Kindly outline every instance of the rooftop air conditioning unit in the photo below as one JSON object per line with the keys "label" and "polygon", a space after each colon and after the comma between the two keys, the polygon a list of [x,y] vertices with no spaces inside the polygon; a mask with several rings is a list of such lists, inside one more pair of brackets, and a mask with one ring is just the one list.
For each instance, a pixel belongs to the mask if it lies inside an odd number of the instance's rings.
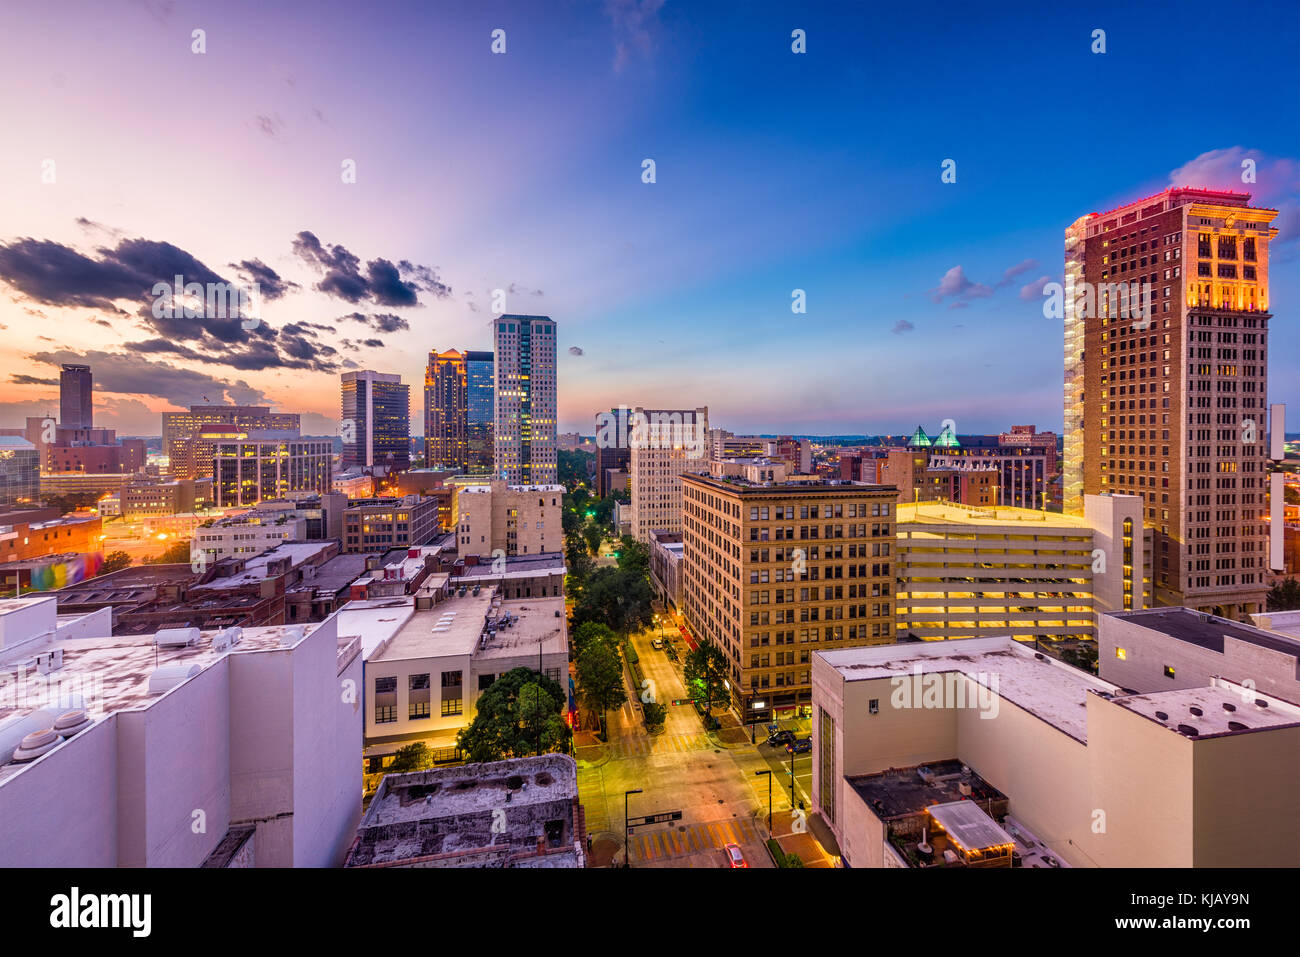
{"label": "rooftop air conditioning unit", "polygon": [[238,644],[242,637],[242,628],[233,626],[224,629],[215,635],[212,641],[212,647],[213,651],[226,651]]}
{"label": "rooftop air conditioning unit", "polygon": [[161,648],[179,648],[192,646],[199,640],[200,632],[195,626],[187,628],[167,629],[158,631],[155,637],[155,644]]}
{"label": "rooftop air conditioning unit", "polygon": [[148,695],[161,695],[199,673],[203,669],[196,663],[174,662],[159,666],[151,675],[148,682]]}
{"label": "rooftop air conditioning unit", "polygon": [[61,669],[63,665],[63,648],[56,648],[37,655],[35,659],[36,671],[43,675]]}

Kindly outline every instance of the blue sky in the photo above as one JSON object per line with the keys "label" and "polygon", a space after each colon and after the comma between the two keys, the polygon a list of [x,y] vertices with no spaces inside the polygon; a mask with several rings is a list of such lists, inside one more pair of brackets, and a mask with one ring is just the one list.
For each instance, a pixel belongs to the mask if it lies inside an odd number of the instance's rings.
{"label": "blue sky", "polygon": [[[129,432],[157,432],[158,411],[216,395],[308,410],[319,429],[338,416],[338,372],[358,367],[398,372],[417,385],[428,349],[487,348],[491,291],[506,288],[508,311],[549,314],[560,325],[560,429],[590,432],[595,411],[619,404],[710,406],[712,423],[739,431],[845,433],[900,431],[955,418],[960,432],[1001,430],[1014,422],[1061,428],[1060,323],[1043,318],[1034,283],[1061,275],[1062,231],[1074,218],[1179,184],[1243,188],[1282,212],[1272,274],[1271,400],[1300,402],[1300,336],[1292,319],[1300,297],[1300,95],[1295,70],[1300,21],[1295,4],[1106,6],[1076,12],[1034,4],[968,9],[922,4],[891,11],[846,4],[640,2],[201,4],[178,2],[58,3],[12,3],[0,47],[0,75],[11,94],[4,116],[9,142],[0,163],[0,311],[9,381],[0,384],[0,418],[34,414],[49,404],[53,363],[83,358],[96,368],[102,419]],[[31,279],[56,243],[99,265],[129,239],[172,244],[224,277],[230,264],[256,260],[296,287],[263,308],[269,331],[252,350],[210,334],[154,328],[128,298],[93,304]],[[295,250],[303,231],[359,260],[408,265],[409,302],[370,287],[351,300],[317,289],[330,267]],[[1256,159],[1259,183],[1239,183],[1240,159]],[[57,183],[38,183],[42,161],[57,160]],[[806,30],[807,54],[791,53],[791,30]],[[791,313],[791,290],[806,291],[807,314]],[[357,183],[340,182],[342,160],[356,160]],[[957,183],[940,182],[943,160],[956,160]],[[206,30],[206,54],[192,53],[192,29]],[[490,52],[495,28],[506,30],[506,54]],[[1106,30],[1106,53],[1090,52],[1096,28]],[[655,160],[656,183],[641,182],[645,158]]]}

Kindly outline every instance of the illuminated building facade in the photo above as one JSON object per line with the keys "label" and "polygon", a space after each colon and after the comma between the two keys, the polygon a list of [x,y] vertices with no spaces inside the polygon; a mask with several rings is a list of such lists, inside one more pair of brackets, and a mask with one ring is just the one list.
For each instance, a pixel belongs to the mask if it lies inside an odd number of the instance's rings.
{"label": "illuminated building facade", "polygon": [[[1174,187],[1107,213],[1092,213],[1074,222],[1065,233],[1065,415],[1064,508],[1076,512],[1087,494],[1121,492],[1144,498],[1144,524],[1153,531],[1155,604],[1185,606],[1235,619],[1264,610],[1267,544],[1265,513],[1267,439],[1268,253],[1277,211],[1249,206],[1249,193]],[[1135,290],[1144,292],[1134,310]]]}
{"label": "illuminated building facade", "polygon": [[494,382],[494,476],[514,485],[551,485],[557,481],[556,417],[557,413],[556,373],[556,322],[545,316],[503,315],[492,320],[495,349]]}
{"label": "illuminated building facade", "polygon": [[430,354],[425,379],[425,466],[457,470],[470,475],[491,475],[493,467],[493,429],[494,361],[492,352],[450,350]]}
{"label": "illuminated building facade", "polygon": [[341,413],[344,439],[341,463],[345,470],[350,467],[370,468],[381,467],[393,470],[404,470],[410,466],[409,436],[410,427],[409,386],[402,383],[399,375],[362,370],[343,373],[341,385]]}
{"label": "illuminated building facade", "polygon": [[192,479],[212,476],[212,442],[200,434],[206,431],[224,432],[231,435],[251,431],[272,431],[289,433],[295,436],[300,435],[301,417],[299,413],[272,413],[269,407],[212,405],[193,405],[188,411],[162,414],[162,429],[163,449],[168,457],[168,472],[173,479]]}

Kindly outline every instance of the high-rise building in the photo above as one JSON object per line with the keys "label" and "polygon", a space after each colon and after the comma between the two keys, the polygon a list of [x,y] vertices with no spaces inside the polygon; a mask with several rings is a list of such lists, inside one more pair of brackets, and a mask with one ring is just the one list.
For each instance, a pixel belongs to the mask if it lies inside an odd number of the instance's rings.
{"label": "high-rise building", "polygon": [[709,471],[708,448],[708,407],[685,410],[648,410],[637,407],[629,414],[629,475],[631,518],[631,534],[639,541],[648,543],[652,531],[660,530],[682,532],[682,475],[687,472],[705,472]]}
{"label": "high-rise building", "polygon": [[563,543],[560,516],[564,486],[508,486],[503,480],[494,479],[488,484],[463,486],[456,491],[455,519],[460,557],[475,555],[484,561],[491,559],[498,550],[506,556],[531,555],[562,551]]}
{"label": "high-rise building", "polygon": [[1237,620],[1264,609],[1267,544],[1265,517],[1267,410],[1268,251],[1277,211],[1249,206],[1249,193],[1175,187],[1111,211],[1082,216],[1065,231],[1065,415],[1064,508],[1078,511],[1084,495],[1121,491],[1144,498],[1144,522],[1151,535],[1156,604],[1187,606]]}
{"label": "high-rise building", "polygon": [[342,373],[341,396],[343,443],[342,467],[383,468],[391,470],[405,470],[410,464],[409,438],[410,428],[409,386],[401,383],[400,376],[367,370]]}
{"label": "high-rise building", "polygon": [[61,369],[60,380],[60,427],[72,429],[93,429],[93,412],[92,375],[90,367],[86,365],[64,364]]}
{"label": "high-rise building", "polygon": [[683,552],[680,587],[687,621],[696,638],[707,640],[721,648],[730,663],[729,688],[747,723],[800,711],[808,715],[812,699],[810,656],[816,651],[895,642],[894,583],[895,505],[898,493],[895,487],[857,483],[810,481],[756,483],[737,478],[723,479],[688,474],[681,476]]}
{"label": "high-rise building", "polygon": [[229,439],[218,439],[213,441],[213,492],[216,506],[220,508],[253,505],[265,500],[283,498],[290,492],[307,491],[322,493],[331,492],[333,440],[273,437],[255,434]]}
{"label": "high-rise building", "polygon": [[495,349],[494,382],[494,476],[511,484],[551,485],[557,481],[556,417],[557,413],[556,375],[556,322],[545,316],[503,315],[492,320]]}
{"label": "high-rise building", "polygon": [[188,411],[162,413],[162,429],[163,449],[168,457],[168,471],[173,479],[192,479],[212,476],[213,442],[202,437],[203,432],[224,432],[233,438],[239,434],[256,431],[282,432],[296,436],[300,435],[300,413],[272,413],[269,407],[227,405],[192,405]]}
{"label": "high-rise building", "polygon": [[19,436],[0,436],[0,505],[7,506],[37,502],[40,495],[40,456],[36,446]]}
{"label": "high-rise building", "polygon": [[489,352],[449,350],[441,353],[430,353],[425,380],[425,460],[428,467],[455,469],[470,475],[490,475],[493,470],[493,354]]}
{"label": "high-rise building", "polygon": [[598,497],[604,497],[611,493],[609,470],[625,471],[629,468],[631,451],[627,438],[630,432],[627,421],[630,411],[625,405],[607,412],[598,413],[596,417],[596,488]]}

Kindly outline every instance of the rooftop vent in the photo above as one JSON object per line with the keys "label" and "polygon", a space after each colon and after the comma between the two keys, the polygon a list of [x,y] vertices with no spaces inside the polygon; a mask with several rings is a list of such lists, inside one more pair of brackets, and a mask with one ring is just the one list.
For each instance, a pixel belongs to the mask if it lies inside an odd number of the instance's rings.
{"label": "rooftop vent", "polygon": [[25,763],[35,760],[61,743],[62,739],[56,731],[48,728],[27,734],[13,753],[13,762],[18,763]]}
{"label": "rooftop vent", "polygon": [[63,665],[63,648],[56,648],[37,655],[35,659],[36,671],[43,675],[61,669]]}
{"label": "rooftop vent", "polygon": [[148,695],[161,695],[199,673],[203,669],[196,663],[174,662],[162,665],[156,669],[149,678],[148,687]]}
{"label": "rooftop vent", "polygon": [[1248,730],[1248,726],[1240,721],[1230,720],[1228,724],[1229,729],[1233,731],[1241,731]]}
{"label": "rooftop vent", "polygon": [[1258,707],[1262,708],[1266,708],[1269,706],[1269,702],[1265,699],[1257,698],[1254,703]]}
{"label": "rooftop vent", "polygon": [[82,708],[65,712],[58,717],[54,723],[53,730],[65,739],[73,736],[86,729],[93,723]]}
{"label": "rooftop vent", "polygon": [[155,643],[159,648],[179,648],[192,646],[199,640],[200,632],[197,627],[166,629],[156,632]]}
{"label": "rooftop vent", "polygon": [[1162,721],[1167,720],[1169,716],[1166,712],[1160,711],[1156,711],[1155,714],[1156,718]]}
{"label": "rooftop vent", "polygon": [[1227,702],[1223,702],[1222,705],[1225,711],[1232,712],[1236,712],[1236,707],[1234,704]]}
{"label": "rooftop vent", "polygon": [[1203,716],[1204,712],[1200,707],[1194,706],[1190,706],[1189,709],[1190,713],[1198,717]]}
{"label": "rooftop vent", "polygon": [[1186,736],[1193,737],[1198,736],[1199,732],[1195,727],[1184,724],[1180,724],[1176,727],[1178,732]]}
{"label": "rooftop vent", "polygon": [[233,626],[224,629],[215,635],[212,642],[212,647],[213,651],[226,651],[238,644],[242,637],[242,628]]}

